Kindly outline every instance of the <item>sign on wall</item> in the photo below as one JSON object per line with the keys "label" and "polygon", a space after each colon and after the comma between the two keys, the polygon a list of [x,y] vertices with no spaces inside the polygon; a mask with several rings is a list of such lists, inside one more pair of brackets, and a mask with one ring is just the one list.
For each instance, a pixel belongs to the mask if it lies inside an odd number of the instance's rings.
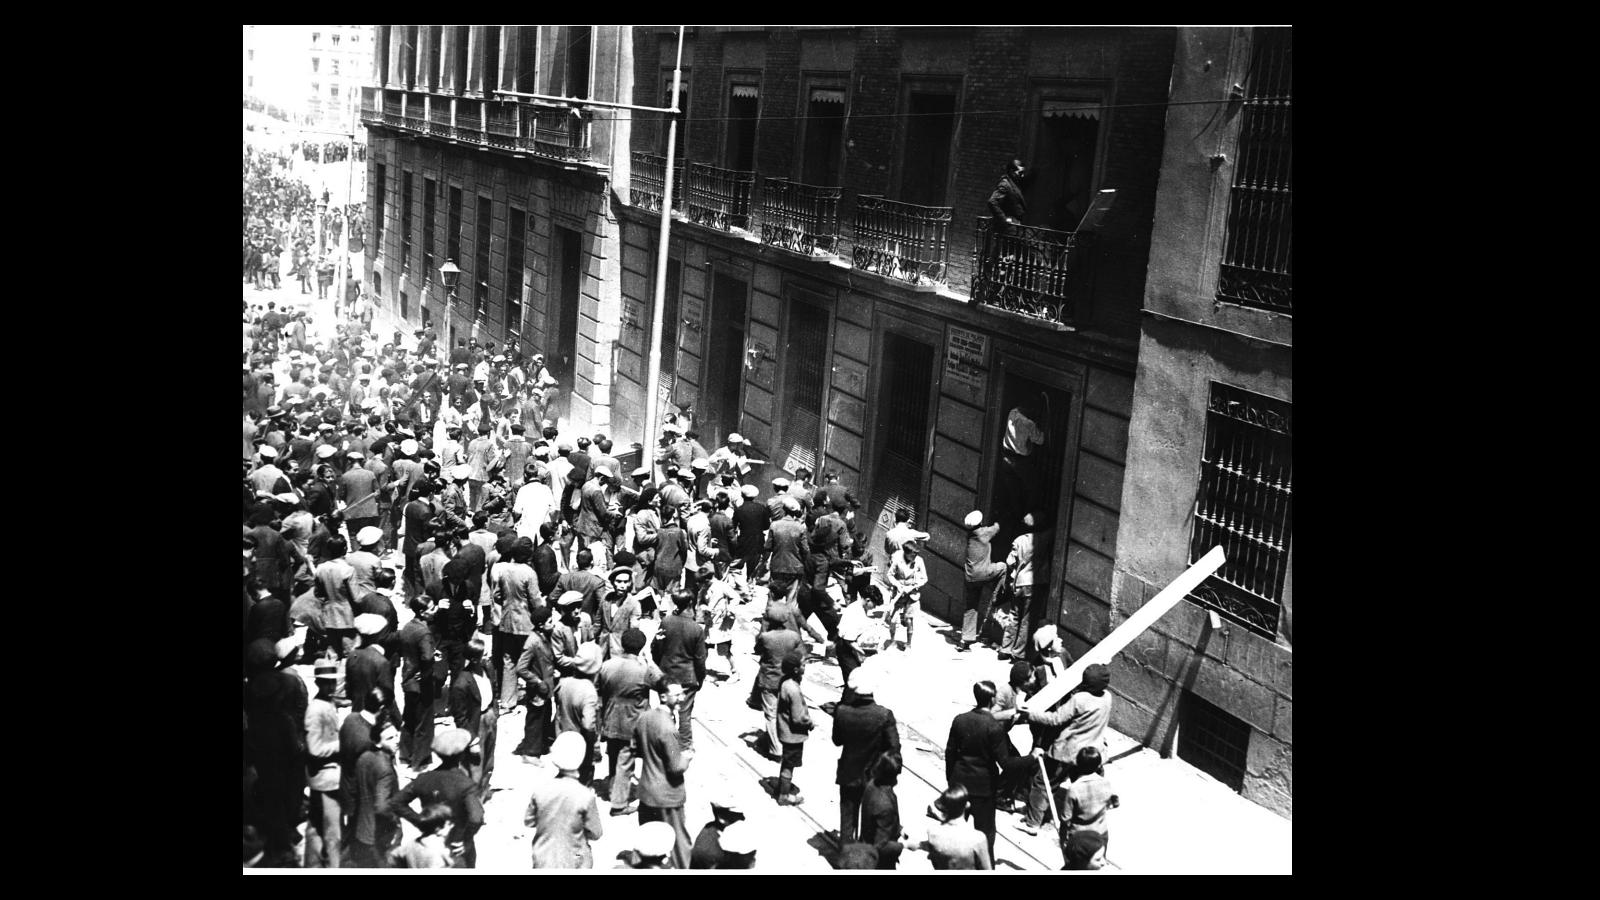
{"label": "sign on wall", "polygon": [[946,383],[954,382],[969,387],[982,397],[985,386],[988,335],[951,326],[948,332],[945,371]]}

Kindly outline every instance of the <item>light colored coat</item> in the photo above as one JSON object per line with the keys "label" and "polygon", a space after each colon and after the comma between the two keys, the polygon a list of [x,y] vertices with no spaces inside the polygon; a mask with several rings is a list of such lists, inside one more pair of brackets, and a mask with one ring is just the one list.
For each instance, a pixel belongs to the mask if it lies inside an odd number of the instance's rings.
{"label": "light colored coat", "polygon": [[536,869],[593,869],[593,859],[590,842],[603,836],[603,825],[595,793],[574,778],[562,776],[535,784],[525,816],[525,825],[536,829],[532,845],[532,867]]}

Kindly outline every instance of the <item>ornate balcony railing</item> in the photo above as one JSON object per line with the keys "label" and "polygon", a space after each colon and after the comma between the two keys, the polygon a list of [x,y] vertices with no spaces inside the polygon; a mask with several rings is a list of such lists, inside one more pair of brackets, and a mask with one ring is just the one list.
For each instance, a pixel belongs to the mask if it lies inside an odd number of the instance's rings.
{"label": "ornate balcony railing", "polygon": [[455,102],[455,123],[450,133],[456,140],[477,143],[482,143],[482,105],[480,100],[459,98]]}
{"label": "ornate balcony railing", "polygon": [[761,207],[760,237],[763,243],[810,255],[818,251],[832,252],[839,242],[838,210],[842,188],[807,185],[779,178],[764,178]]}
{"label": "ornate balcony railing", "polygon": [[976,228],[973,253],[971,297],[974,303],[986,305],[1055,326],[1075,327],[1073,291],[1070,285],[1084,265],[1084,258],[1094,237],[1094,232],[1063,232],[1040,227],[1017,225],[1008,225],[1004,233],[998,233],[991,218],[979,217]]}
{"label": "ornate balcony railing", "polygon": [[401,92],[385,91],[383,95],[383,124],[399,127],[403,127]]}
{"label": "ornate balcony railing", "polygon": [[690,219],[700,225],[725,231],[737,228],[749,230],[755,172],[724,169],[692,162],[688,167],[687,213]]}
{"label": "ornate balcony railing", "polygon": [[484,105],[486,118],[484,143],[497,149],[513,151],[518,149],[519,140],[516,103],[487,101]]}
{"label": "ornate balcony railing", "polygon": [[[641,152],[633,152],[630,194],[631,205],[642,209],[660,212],[665,186],[666,160],[664,156]],[[683,164],[681,159],[676,162],[673,209],[681,209],[683,205],[684,187]]]}
{"label": "ornate balcony railing", "polygon": [[538,157],[563,161],[585,162],[591,159],[590,132],[591,113],[585,112],[575,114],[572,109],[544,107],[524,103],[520,108],[522,134],[519,138],[519,148]]}
{"label": "ornate balcony railing", "polygon": [[360,117],[363,123],[381,123],[381,109],[379,97],[379,89],[375,87],[361,87],[361,94]]}
{"label": "ornate balcony railing", "polygon": [[888,200],[878,195],[862,195],[857,198],[853,260],[855,268],[919,285],[942,284],[946,281],[948,242],[953,210],[949,207],[927,207]]}

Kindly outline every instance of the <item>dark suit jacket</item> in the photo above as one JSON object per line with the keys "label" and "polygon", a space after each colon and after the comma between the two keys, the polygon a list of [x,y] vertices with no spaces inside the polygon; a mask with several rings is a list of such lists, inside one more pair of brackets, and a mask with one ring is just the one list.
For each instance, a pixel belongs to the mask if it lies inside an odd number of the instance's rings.
{"label": "dark suit jacket", "polygon": [[351,711],[341,724],[339,732],[339,749],[338,754],[341,772],[341,791],[345,803],[353,804],[357,795],[357,771],[359,759],[363,753],[376,748],[371,726],[361,714]]}
{"label": "dark suit jacket", "polygon": [[[466,730],[474,736],[478,736],[484,712],[482,708],[483,699],[479,692],[477,684],[470,670],[463,668],[455,677],[450,687],[448,702],[449,711],[458,727]],[[491,700],[491,711],[495,708]]]}
{"label": "dark suit jacket", "polygon": [[966,787],[971,797],[990,797],[995,795],[994,782],[1002,768],[1018,759],[1007,738],[1005,727],[986,709],[973,709],[958,715],[953,719],[945,753],[947,785],[961,784]]}
{"label": "dark suit jacket", "polygon": [[552,594],[561,576],[556,551],[547,543],[541,543],[534,548],[531,564],[537,574],[538,581],[541,594],[553,605],[556,595]]}
{"label": "dark suit jacket", "polygon": [[798,630],[782,629],[764,631],[756,636],[755,648],[760,660],[760,667],[758,675],[758,685],[762,690],[777,691],[781,683],[781,663],[784,657],[801,645],[801,639]]}
{"label": "dark suit jacket", "polygon": [[803,574],[805,557],[809,554],[810,548],[805,526],[796,519],[786,518],[772,523],[766,542],[766,547],[772,554],[768,565],[771,572],[777,574],[797,575]]}
{"label": "dark suit jacket", "polygon": [[432,676],[434,665],[432,657],[436,647],[434,637],[427,623],[414,617],[398,634],[397,641],[399,657],[402,662],[402,690],[410,692],[419,692],[423,690],[422,678]]}
{"label": "dark suit jacket", "polygon": [[655,637],[651,654],[664,674],[667,684],[677,683],[687,688],[699,689],[705,678],[707,649],[704,640],[704,628],[690,617],[675,612],[664,619]]}
{"label": "dark suit jacket", "polygon": [[394,672],[392,663],[375,647],[367,646],[356,650],[347,658],[345,675],[346,693],[355,709],[359,710],[368,692],[374,687],[382,688],[387,698],[386,708],[390,711],[396,723],[400,721],[398,708],[393,688]]}
{"label": "dark suit jacket", "polygon": [[771,523],[771,514],[766,505],[757,500],[749,499],[734,510],[733,517],[738,530],[738,538],[734,553],[740,559],[762,551],[765,532]]}
{"label": "dark suit jacket", "polygon": [[892,712],[871,699],[852,696],[835,708],[832,742],[842,748],[837,770],[836,783],[840,785],[860,785],[864,783],[866,765],[880,753],[891,751],[899,752],[900,744],[895,718]]}

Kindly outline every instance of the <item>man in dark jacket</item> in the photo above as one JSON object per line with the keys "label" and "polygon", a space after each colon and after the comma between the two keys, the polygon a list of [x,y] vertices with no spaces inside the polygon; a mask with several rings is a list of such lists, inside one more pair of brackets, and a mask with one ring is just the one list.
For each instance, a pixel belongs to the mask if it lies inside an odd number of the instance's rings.
{"label": "man in dark jacket", "polygon": [[773,521],[767,534],[764,547],[771,555],[769,566],[771,575],[770,590],[774,596],[782,596],[791,601],[795,598],[800,580],[805,576],[805,560],[810,552],[808,536],[801,518],[803,514],[799,501],[785,497],[784,508],[786,515]]}
{"label": "man in dark jacket", "polygon": [[1013,159],[1005,168],[1001,179],[987,201],[995,234],[1011,234],[1012,226],[1021,224],[1021,218],[1026,214],[1027,208],[1022,185],[1029,180],[1026,168],[1019,160]]}
{"label": "man in dark jacket", "polygon": [[976,707],[955,717],[952,723],[945,753],[947,786],[961,785],[966,788],[974,825],[986,837],[992,859],[995,839],[995,796],[999,773],[1009,767],[1013,767],[1026,758],[1014,752],[1006,735],[1006,728],[994,716],[996,687],[992,681],[984,680],[973,685]]}
{"label": "man in dark jacket", "polygon": [[398,653],[402,664],[401,687],[405,697],[402,725],[403,736],[399,756],[402,763],[414,769],[423,769],[429,762],[434,733],[434,707],[437,699],[439,683],[435,675],[435,666],[443,657],[437,650],[430,625],[433,615],[433,602],[424,596],[411,601],[413,617],[399,633],[397,639]]}
{"label": "man in dark jacket", "polygon": [[392,802],[400,787],[392,759],[401,739],[396,722],[385,719],[375,729],[376,744],[361,754],[357,762],[355,812],[352,823],[350,865],[356,868],[388,868],[388,853],[398,840],[400,828]]}
{"label": "man in dark jacket", "polygon": [[[640,823],[665,822],[673,828],[675,839],[672,857],[674,868],[690,869],[691,843],[684,816],[685,794],[684,783],[690,757],[679,745],[673,712],[680,696],[677,690],[669,689],[662,697],[662,705],[641,714],[635,724],[631,739],[633,751],[642,761],[639,785]],[[686,718],[680,707],[678,715]]]}
{"label": "man in dark jacket", "polygon": [[304,682],[296,673],[278,668],[278,653],[272,642],[259,638],[246,649],[246,664],[250,677],[245,689],[245,760],[257,769],[256,798],[261,817],[257,823],[267,843],[267,852],[274,865],[293,865],[293,843],[301,799],[306,783],[306,772],[302,761],[306,737],[304,722],[309,700]]}
{"label": "man in dark jacket", "polygon": [[450,687],[449,709],[457,727],[474,735],[476,747],[476,765],[469,768],[469,773],[474,768],[480,796],[487,797],[494,766],[498,713],[494,692],[484,666],[486,648],[481,640],[474,638],[467,645],[465,658],[466,666],[453,680]]}
{"label": "man in dark jacket", "polygon": [[451,851],[454,868],[474,868],[476,860],[475,835],[485,822],[479,788],[462,764],[473,735],[461,728],[449,728],[439,733],[434,739],[432,751],[442,759],[439,766],[420,775],[396,794],[391,805],[397,814],[420,828],[422,816],[411,804],[420,799],[423,810],[436,803],[443,803],[451,809],[451,828],[446,838],[446,845]]}
{"label": "man in dark jacket", "polygon": [[662,623],[656,634],[652,648],[653,658],[662,671],[667,683],[680,685],[683,699],[678,704],[678,734],[683,751],[693,752],[691,720],[695,698],[705,679],[707,654],[704,629],[697,621],[694,595],[686,591],[676,591],[670,594],[675,609]]}
{"label": "man in dark jacket", "polygon": [[361,646],[351,653],[346,661],[346,693],[350,698],[365,697],[373,688],[381,688],[386,698],[384,710],[397,725],[402,719],[393,691],[394,673],[392,665],[377,642],[388,623],[379,615],[365,613],[355,618],[356,630],[360,636]]}
{"label": "man in dark jacket", "polygon": [[555,688],[555,655],[548,636],[553,612],[550,605],[544,603],[530,613],[532,632],[526,636],[514,673],[524,686],[523,702],[526,707],[524,735],[514,753],[527,757],[540,757],[546,754],[554,737],[551,699]]}
{"label": "man in dark jacket", "polygon": [[833,743],[842,748],[836,775],[840,793],[840,845],[851,843],[857,839],[861,801],[868,774],[868,766],[880,753],[889,752],[900,753],[900,744],[894,713],[875,702],[874,695],[877,684],[877,674],[871,667],[855,671],[853,690],[835,709],[832,736]]}
{"label": "man in dark jacket", "polygon": [[764,539],[771,522],[771,513],[767,506],[757,500],[759,489],[754,485],[747,485],[741,489],[743,501],[733,512],[733,518],[738,534],[734,555],[740,563],[745,577],[752,584],[757,576],[764,550]]}
{"label": "man in dark jacket", "polygon": [[782,681],[782,660],[802,646],[799,630],[789,627],[790,618],[785,604],[770,604],[766,612],[764,630],[756,637],[755,650],[760,660],[759,672],[753,689],[759,696],[765,722],[765,732],[758,744],[758,752],[773,756],[782,755],[777,723],[779,691]]}
{"label": "man in dark jacket", "polygon": [[596,678],[596,686],[602,705],[601,737],[606,740],[610,767],[610,815],[621,816],[632,813],[638,806],[629,802],[633,762],[632,742],[635,725],[639,717],[649,706],[649,691],[666,689],[664,676],[656,666],[638,657],[647,640],[638,628],[628,627],[620,636],[621,653],[604,662]]}

